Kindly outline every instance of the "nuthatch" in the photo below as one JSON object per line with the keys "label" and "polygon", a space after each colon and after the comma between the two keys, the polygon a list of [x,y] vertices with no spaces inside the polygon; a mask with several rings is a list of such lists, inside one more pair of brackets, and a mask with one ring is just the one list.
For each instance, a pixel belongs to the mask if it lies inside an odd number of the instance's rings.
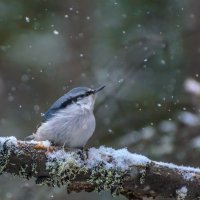
{"label": "nuthatch", "polygon": [[49,109],[44,115],[44,119],[41,125],[33,135],[31,139],[38,141],[48,140],[56,145],[73,148],[80,148],[84,147],[87,142],[92,135],[95,129],[95,118],[93,112],[94,105],[95,101],[95,94],[103,89],[106,86],[102,86],[96,89],[91,89],[87,87],[78,87],[73,89],[61,97],[56,101],[52,105]]}

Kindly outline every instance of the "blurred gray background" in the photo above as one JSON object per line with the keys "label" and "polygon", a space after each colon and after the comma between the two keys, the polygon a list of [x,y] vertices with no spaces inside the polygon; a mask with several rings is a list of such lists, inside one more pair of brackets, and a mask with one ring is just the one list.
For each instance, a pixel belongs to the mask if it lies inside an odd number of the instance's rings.
{"label": "blurred gray background", "polygon": [[[0,136],[8,136],[15,135],[19,140],[32,133],[41,120],[41,116],[56,99],[74,87],[80,86],[97,87],[105,83],[106,87],[99,95],[95,107],[95,112],[97,123],[95,133],[88,143],[87,147],[98,147],[102,145],[118,148],[127,147],[130,151],[146,155],[151,159],[183,165],[200,166],[200,160],[197,159],[200,153],[200,119],[199,115],[200,103],[200,86],[199,82],[200,64],[200,1],[170,0],[166,1],[124,0],[86,1],[76,0],[66,0],[54,1],[40,0],[30,1],[20,0],[6,1],[0,0]],[[93,193],[67,194],[66,188],[51,188],[35,185],[34,180],[27,181],[8,175],[1,175],[0,180],[0,199],[18,200],[25,199],[37,200],[50,199],[111,199],[109,192]],[[125,199],[123,196],[115,199]]]}

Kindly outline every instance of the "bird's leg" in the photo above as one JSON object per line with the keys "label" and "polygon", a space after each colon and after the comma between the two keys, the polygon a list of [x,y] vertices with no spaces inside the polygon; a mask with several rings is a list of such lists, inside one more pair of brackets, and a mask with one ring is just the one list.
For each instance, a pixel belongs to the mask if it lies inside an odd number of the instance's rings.
{"label": "bird's leg", "polygon": [[83,148],[85,147],[80,147],[78,152],[77,153],[80,157],[82,160],[87,160],[88,156],[88,149]]}
{"label": "bird's leg", "polygon": [[79,156],[81,159],[82,160],[86,160],[88,157],[88,149],[86,149],[83,147],[76,148],[63,146],[63,150],[68,151],[76,152]]}

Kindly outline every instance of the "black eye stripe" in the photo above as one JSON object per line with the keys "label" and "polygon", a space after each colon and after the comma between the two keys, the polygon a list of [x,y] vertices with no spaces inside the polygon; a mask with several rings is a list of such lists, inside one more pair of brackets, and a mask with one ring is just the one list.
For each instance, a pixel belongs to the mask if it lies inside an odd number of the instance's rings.
{"label": "black eye stripe", "polygon": [[79,95],[73,98],[76,98],[74,99],[83,98],[90,95],[94,93],[94,91],[90,90],[92,91],[88,91],[84,94]]}
{"label": "black eye stripe", "polygon": [[92,94],[94,94],[94,92],[95,91],[91,90],[89,91],[88,91],[83,94],[81,94],[79,95],[66,100],[66,101],[63,102],[60,106],[60,108],[64,108],[74,102],[76,102],[81,98],[83,98]]}
{"label": "black eye stripe", "polygon": [[94,91],[92,90],[88,91],[85,93],[85,96],[87,96],[91,94],[94,94]]}

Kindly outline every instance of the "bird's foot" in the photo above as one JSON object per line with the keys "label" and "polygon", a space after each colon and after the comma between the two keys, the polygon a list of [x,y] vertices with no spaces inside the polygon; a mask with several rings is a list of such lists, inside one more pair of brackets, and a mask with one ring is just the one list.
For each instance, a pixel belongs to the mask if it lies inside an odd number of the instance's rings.
{"label": "bird's foot", "polygon": [[84,147],[82,147],[82,149],[81,147],[77,153],[80,157],[82,161],[83,160],[87,160],[88,158],[88,149],[84,149]]}
{"label": "bird's foot", "polygon": [[85,147],[76,148],[68,147],[64,147],[64,150],[69,152],[70,151],[77,153],[77,156],[78,154],[81,159],[82,160],[86,160],[88,157],[88,149],[83,148]]}

